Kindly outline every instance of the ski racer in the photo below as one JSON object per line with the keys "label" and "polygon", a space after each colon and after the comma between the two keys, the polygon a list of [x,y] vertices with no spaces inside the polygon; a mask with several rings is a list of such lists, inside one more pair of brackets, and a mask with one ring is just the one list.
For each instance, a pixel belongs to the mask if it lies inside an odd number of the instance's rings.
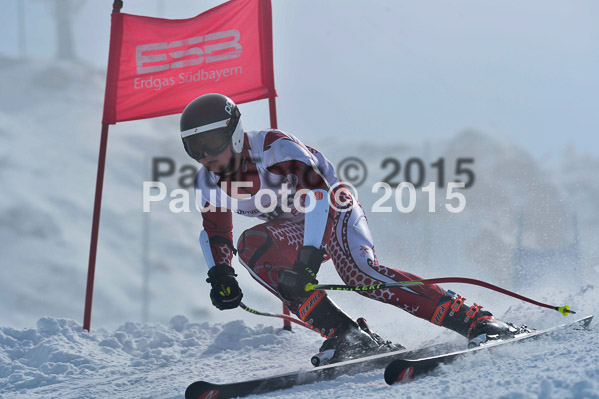
{"label": "ski racer", "polygon": [[[334,349],[334,361],[376,352],[398,348],[370,330],[362,318],[355,321],[337,306],[324,291],[305,291],[307,283],[317,283],[316,277],[323,261],[330,259],[342,280],[349,285],[368,285],[387,282],[420,280],[418,276],[380,264],[375,254],[373,241],[363,209],[335,174],[334,167],[321,152],[304,144],[294,135],[275,129],[244,132],[238,107],[230,98],[220,94],[207,94],[194,99],[183,111],[180,121],[181,137],[187,154],[202,165],[195,179],[196,204],[202,208],[203,228],[207,233],[215,265],[209,269],[207,282],[211,284],[210,298],[214,306],[221,310],[237,308],[242,299],[242,292],[231,264],[234,254],[254,279],[283,302],[293,313],[326,338],[319,351]],[[434,284],[359,292],[364,296],[406,310],[418,317],[454,331],[470,340],[513,335],[516,331],[513,325],[498,320],[476,303],[469,306],[462,296]],[[301,190],[328,192],[330,204],[328,215],[317,228],[305,229],[305,213],[299,211],[293,195]],[[233,243],[232,212],[263,221],[239,235],[236,249]],[[305,236],[320,234],[315,240],[321,245],[311,246],[303,245]],[[282,195],[283,189],[288,190],[289,196]],[[268,205],[269,212],[262,211]]]}

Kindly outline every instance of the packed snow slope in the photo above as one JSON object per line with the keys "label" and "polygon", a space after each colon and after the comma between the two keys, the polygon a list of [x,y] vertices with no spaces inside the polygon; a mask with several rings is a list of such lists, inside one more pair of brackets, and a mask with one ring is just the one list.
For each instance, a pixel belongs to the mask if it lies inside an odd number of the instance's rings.
{"label": "packed snow slope", "polygon": [[[171,213],[168,194],[193,178],[192,163],[186,156],[179,141],[177,116],[118,124],[111,127],[104,189],[91,335],[81,329],[105,73],[78,64],[0,59],[0,223],[0,397],[181,397],[186,384],[198,377],[222,382],[309,367],[308,358],[319,348],[320,338],[309,331],[282,332],[280,320],[255,316],[238,309],[221,313],[211,306],[205,281],[206,268],[197,241],[202,219],[192,204],[190,212]],[[304,132],[284,127],[327,155],[336,166],[349,155],[362,159],[370,173],[358,192],[368,217],[380,262],[426,277],[460,275],[489,281],[541,301],[570,306],[581,314],[597,314],[599,253],[598,160],[570,148],[557,163],[534,159],[527,152],[493,136],[470,129],[442,142],[424,144],[399,131],[397,143],[347,142],[340,137],[321,138],[326,132]],[[297,389],[283,397],[341,397],[366,393],[379,397],[484,396],[501,397],[597,397],[597,329],[570,335],[566,333],[491,355],[482,355],[440,370],[438,379],[424,379],[409,386],[387,388],[377,372]],[[438,180],[437,170],[429,165],[443,157],[446,182],[462,177],[455,174],[457,158],[473,158],[474,186],[463,191],[468,204],[458,215],[445,210],[446,187],[436,188],[435,213],[428,211],[428,197],[418,189],[416,210],[400,214],[391,198],[382,205],[394,208],[391,213],[376,213],[372,208],[384,193],[371,191],[372,185],[391,173],[391,164],[382,165],[389,156],[402,162],[402,169],[410,158],[423,159],[427,182]],[[353,317],[365,316],[373,328],[387,338],[414,348],[428,341],[454,341],[458,338],[402,311],[347,293],[334,293],[333,298]],[[504,319],[541,328],[561,323],[564,317],[474,286],[449,286]],[[142,183],[152,178],[152,158],[169,157],[175,164],[175,174],[160,179],[168,189],[166,200],[152,204],[150,213],[142,212]],[[235,260],[246,304],[264,311],[280,311],[280,303],[256,283]],[[318,274],[321,282],[341,282],[329,261]],[[235,237],[254,222],[235,217]],[[248,116],[243,123],[247,129],[263,129]],[[528,263],[516,263],[517,254],[529,253]],[[144,274],[148,295],[144,315]],[[391,180],[401,181],[403,171]],[[154,324],[136,324],[145,319]]]}
{"label": "packed snow slope", "polygon": [[[224,324],[192,323],[181,315],[173,318],[168,326],[127,323],[113,331],[101,330],[91,334],[82,331],[78,324],[67,319],[41,318],[34,329],[0,328],[0,397],[13,399],[48,398],[182,398],[187,385],[195,379],[221,383],[310,368],[309,359],[320,338],[311,331],[301,330],[292,333],[262,326],[250,327],[238,320]],[[336,380],[312,384],[263,395],[261,397],[288,399],[312,397],[333,399],[355,397],[394,398],[595,398],[599,397],[599,335],[596,326],[588,330],[563,330],[537,340],[494,349],[465,357],[409,384],[386,386],[382,370],[341,377]]]}

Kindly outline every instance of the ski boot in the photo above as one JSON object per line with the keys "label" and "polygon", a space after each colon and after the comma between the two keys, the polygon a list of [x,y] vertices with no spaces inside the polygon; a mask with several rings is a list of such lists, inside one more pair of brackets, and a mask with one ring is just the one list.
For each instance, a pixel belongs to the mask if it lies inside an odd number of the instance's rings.
{"label": "ski boot", "polygon": [[436,309],[431,322],[455,331],[468,339],[468,347],[470,348],[481,345],[494,340],[510,339],[520,334],[532,331],[525,325],[518,327],[512,323],[506,323],[494,318],[491,312],[482,309],[482,306],[475,303],[471,306],[464,304],[467,299],[451,291],[447,291],[446,295],[441,299]]}
{"label": "ski boot", "polygon": [[[311,362],[314,366],[328,364],[368,355],[402,349],[402,345],[397,345],[385,340],[377,334],[371,331],[364,318],[360,318],[355,322],[324,294],[316,299],[310,297],[304,303],[299,312],[302,319],[323,335],[326,339],[320,348],[320,352],[312,357]],[[312,303],[318,303],[309,309],[305,309]]]}
{"label": "ski boot", "polygon": [[314,366],[333,363],[371,355],[405,349],[402,345],[394,344],[390,341],[386,341],[379,335],[371,331],[364,318],[359,318],[355,321],[349,319],[335,329],[335,330],[323,343],[320,348],[320,352],[312,357],[311,361]]}
{"label": "ski boot", "polygon": [[471,348],[485,344],[485,343],[500,340],[510,339],[520,334],[533,331],[525,325],[518,327],[513,323],[500,321],[490,316],[485,316],[478,319],[470,329],[469,336],[468,348]]}

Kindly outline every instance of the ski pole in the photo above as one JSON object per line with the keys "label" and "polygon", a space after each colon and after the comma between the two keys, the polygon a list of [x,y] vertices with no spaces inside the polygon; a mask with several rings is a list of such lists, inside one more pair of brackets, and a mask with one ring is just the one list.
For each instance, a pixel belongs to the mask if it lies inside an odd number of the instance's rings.
{"label": "ski pole", "polygon": [[266,312],[259,311],[246,306],[242,301],[239,306],[244,310],[248,312],[256,315],[280,318],[294,323],[301,326],[314,331],[311,326],[306,323],[302,321],[286,315],[282,314]]}
{"label": "ski pole", "polygon": [[355,291],[355,292],[370,291],[381,289],[406,287],[445,283],[463,283],[481,286],[541,307],[555,310],[566,316],[569,314],[576,314],[576,312],[570,309],[568,305],[559,307],[536,301],[513,292],[483,281],[469,278],[455,277],[442,277],[440,278],[423,279],[416,281],[409,281],[386,283],[381,283],[370,285],[357,285],[353,286],[345,285],[321,285],[308,283],[305,288],[306,291],[321,290]]}

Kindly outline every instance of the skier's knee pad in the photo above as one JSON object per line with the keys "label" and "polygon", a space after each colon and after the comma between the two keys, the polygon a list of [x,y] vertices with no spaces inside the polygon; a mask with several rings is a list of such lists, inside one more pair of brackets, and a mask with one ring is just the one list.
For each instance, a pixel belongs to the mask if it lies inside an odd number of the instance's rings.
{"label": "skier's knee pad", "polygon": [[265,229],[257,228],[261,226],[257,226],[243,232],[240,236],[237,245],[238,251],[238,255],[246,266],[253,270],[254,270],[257,263],[269,250],[274,242]]}
{"label": "skier's knee pad", "polygon": [[271,287],[276,287],[278,280],[278,272],[284,269],[289,269],[293,266],[297,253],[295,246],[289,246],[274,237],[265,225],[259,225],[243,232],[238,241],[238,255],[243,265],[250,270],[253,275],[257,276]]}

